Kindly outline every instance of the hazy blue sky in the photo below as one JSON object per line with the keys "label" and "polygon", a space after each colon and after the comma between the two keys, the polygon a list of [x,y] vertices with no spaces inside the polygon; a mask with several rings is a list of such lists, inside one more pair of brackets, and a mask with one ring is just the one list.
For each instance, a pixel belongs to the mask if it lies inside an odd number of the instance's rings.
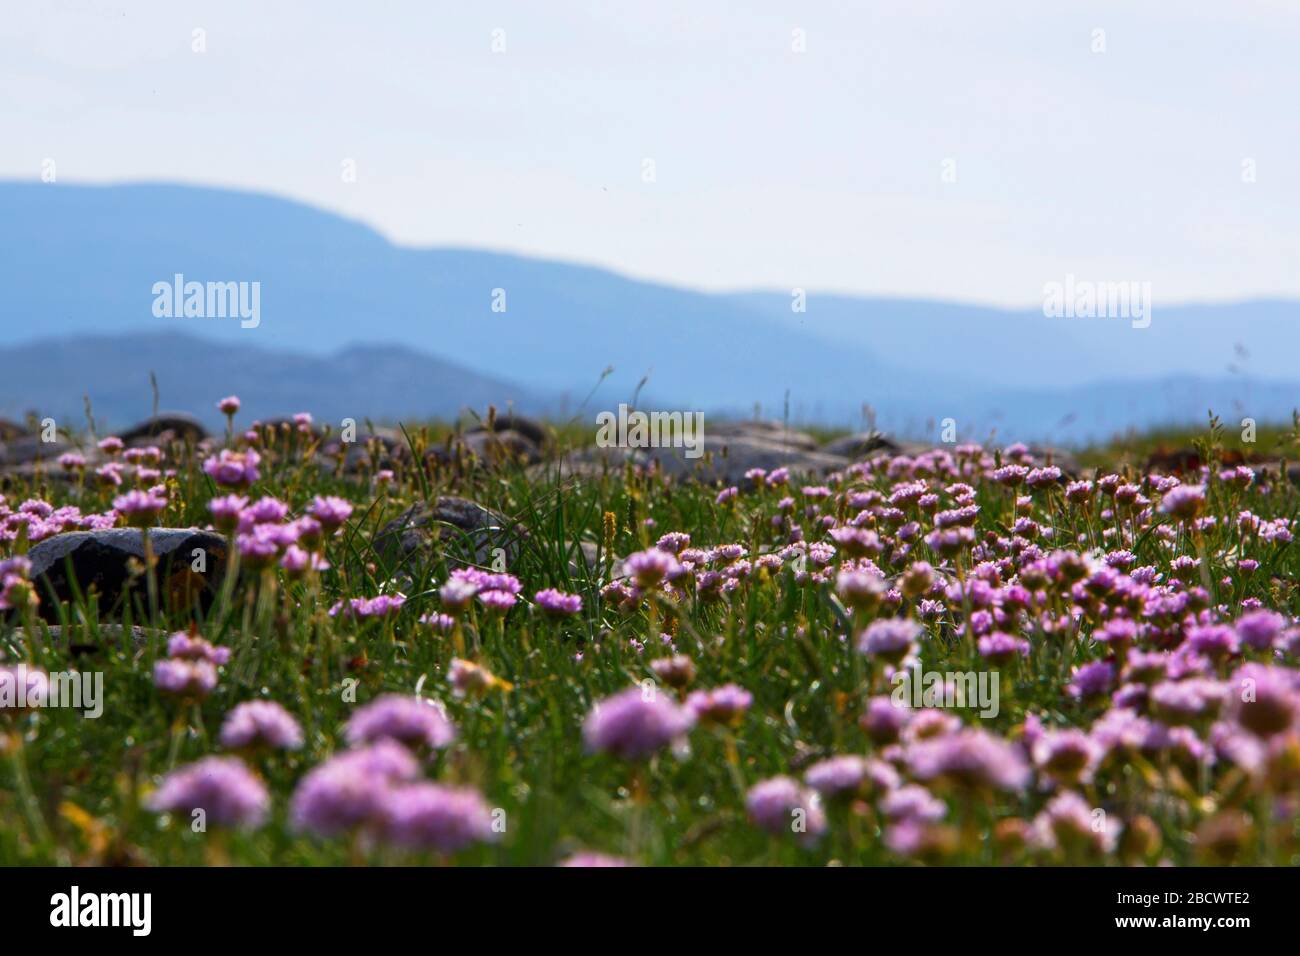
{"label": "hazy blue sky", "polygon": [[[0,14],[0,177],[38,179],[45,159],[55,160],[59,182],[165,180],[241,187],[287,195],[359,218],[401,243],[488,247],[605,265],[626,273],[710,289],[769,287],[902,294],[1036,306],[1044,283],[1074,272],[1079,278],[1151,281],[1157,302],[1300,294],[1300,4],[1286,0],[1071,2],[1064,0],[891,0],[887,2],[356,2],[76,2],[6,3]],[[206,53],[193,53],[194,29],[206,30]],[[346,159],[356,161],[356,183],[342,181]],[[504,30],[505,52],[493,53],[493,30]],[[943,182],[945,160],[955,160],[956,182]],[[653,159],[656,182],[643,182],[644,160]],[[806,35],[806,53],[792,50],[796,29]],[[1243,162],[1250,160],[1258,181],[1243,183]],[[1093,52],[1100,28],[1106,52]]]}

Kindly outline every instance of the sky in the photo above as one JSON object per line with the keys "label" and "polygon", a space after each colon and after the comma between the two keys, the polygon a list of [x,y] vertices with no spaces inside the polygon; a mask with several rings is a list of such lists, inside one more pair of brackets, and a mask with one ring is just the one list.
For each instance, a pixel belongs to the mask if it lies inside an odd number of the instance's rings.
{"label": "sky", "polygon": [[1286,0],[1075,2],[1071,0],[889,0],[885,2],[476,2],[220,0],[216,2],[50,0],[0,6],[0,178],[39,180],[52,159],[57,183],[164,181],[242,188],[287,196],[361,220],[403,245],[487,248],[604,266],[625,274],[708,290],[792,289],[933,298],[1035,308],[1048,281],[1147,281],[1160,304],[1300,295],[1300,121],[1300,4]]}

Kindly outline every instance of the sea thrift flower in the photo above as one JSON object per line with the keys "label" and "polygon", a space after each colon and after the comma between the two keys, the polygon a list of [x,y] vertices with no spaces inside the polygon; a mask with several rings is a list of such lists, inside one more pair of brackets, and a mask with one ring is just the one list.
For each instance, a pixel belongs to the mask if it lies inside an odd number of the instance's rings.
{"label": "sea thrift flower", "polygon": [[193,817],[196,811],[202,811],[206,822],[224,827],[256,828],[265,820],[270,804],[269,794],[264,784],[239,759],[231,757],[207,757],[195,763],[177,769],[166,776],[156,791],[147,799],[150,810]]}
{"label": "sea thrift flower", "polygon": [[517,602],[516,594],[496,589],[480,590],[476,596],[488,611],[505,612],[511,609]]}
{"label": "sea thrift flower", "polygon": [[1257,737],[1267,738],[1293,727],[1300,712],[1300,693],[1295,672],[1248,662],[1237,670],[1229,681],[1226,715]]}
{"label": "sea thrift flower", "polygon": [[227,664],[231,655],[231,648],[215,645],[194,633],[182,631],[170,635],[167,646],[169,658],[208,662],[215,666]]}
{"label": "sea thrift flower", "polygon": [[674,689],[680,689],[689,685],[694,678],[696,671],[695,666],[691,658],[685,655],[676,655],[671,657],[658,659],[651,662],[650,667],[657,678]]}
{"label": "sea thrift flower", "polygon": [[978,651],[980,656],[996,664],[1004,664],[1018,657],[1028,657],[1031,647],[1027,640],[1001,632],[994,632],[978,638]]}
{"label": "sea thrift flower", "polygon": [[1108,825],[1096,826],[1097,817],[1085,801],[1075,793],[1066,791],[1055,796],[1034,820],[1034,835],[1037,843],[1045,849],[1096,854],[1109,852],[1114,848],[1115,836]]}
{"label": "sea thrift flower", "polygon": [[1205,505],[1205,489],[1203,485],[1180,485],[1173,488],[1164,495],[1159,506],[1160,512],[1185,521],[1190,521],[1198,515]]}
{"label": "sea thrift flower", "polygon": [[1244,644],[1256,650],[1266,650],[1272,646],[1282,632],[1286,622],[1282,615],[1269,610],[1257,610],[1244,615],[1236,622],[1235,628],[1238,636]]}
{"label": "sea thrift flower", "polygon": [[121,453],[124,447],[124,443],[121,438],[114,436],[110,436],[98,441],[97,448],[109,456],[114,457]]}
{"label": "sea thrift flower", "polygon": [[824,797],[829,798],[862,793],[868,790],[886,792],[893,790],[900,785],[900,778],[897,771],[889,764],[879,760],[868,760],[857,755],[843,755],[828,758],[810,766],[803,776],[807,785]]}
{"label": "sea thrift flower", "polygon": [[493,811],[480,794],[471,788],[451,787],[433,783],[420,782],[392,788],[380,797],[378,809],[382,834],[387,841],[408,849],[453,853],[475,843],[490,842],[496,838]]}
{"label": "sea thrift flower", "polygon": [[569,594],[553,589],[546,589],[536,593],[534,598],[538,606],[549,616],[557,618],[569,617],[582,611],[582,598],[578,595]]}
{"label": "sea thrift flower", "polygon": [[858,641],[857,648],[860,653],[878,658],[896,664],[900,662],[914,650],[916,641],[922,630],[920,626],[912,621],[901,619],[887,619],[874,622],[863,632]]}
{"label": "sea thrift flower", "polygon": [[684,570],[675,556],[659,549],[650,549],[632,554],[625,562],[626,570],[640,588],[653,588],[665,581],[670,581],[682,574]]}
{"label": "sea thrift flower", "polygon": [[195,661],[170,658],[156,661],[154,667],[154,684],[157,689],[165,693],[179,697],[194,699],[204,699],[215,689],[218,679],[215,666],[208,661],[200,660]]}
{"label": "sea thrift flower", "polygon": [[322,529],[327,534],[333,534],[344,525],[352,513],[353,509],[352,505],[344,499],[333,496],[321,496],[317,495],[307,510],[309,515],[317,521]]}
{"label": "sea thrift flower", "polygon": [[228,533],[233,531],[239,526],[241,514],[248,504],[247,498],[236,495],[228,495],[210,500],[208,506],[213,518],[213,526],[218,530]]}
{"label": "sea thrift flower", "polygon": [[426,699],[398,694],[387,694],[358,709],[349,720],[345,729],[346,740],[353,746],[372,743],[385,739],[391,739],[415,748],[426,747],[431,750],[441,749],[449,745],[456,737],[455,727],[435,703]]}
{"label": "sea thrift flower", "polygon": [[136,527],[146,527],[154,523],[167,505],[166,498],[149,492],[136,489],[114,499],[113,503],[114,509],[124,517],[129,525]]}
{"label": "sea thrift flower", "polygon": [[298,750],[303,744],[303,733],[298,723],[288,711],[278,703],[258,700],[240,703],[227,715],[220,732],[220,744],[227,749],[246,749],[263,748],[281,750]]}
{"label": "sea thrift flower", "polygon": [[907,754],[908,764],[914,776],[923,781],[942,779],[963,787],[1014,791],[1022,789],[1028,781],[1028,768],[1015,748],[1001,739],[981,730],[967,729],[959,732],[921,741],[911,746]]}
{"label": "sea thrift flower", "polygon": [[785,776],[776,776],[751,787],[746,796],[746,807],[751,821],[757,826],[774,835],[794,834],[801,843],[813,843],[827,830],[826,819],[816,792],[799,784],[798,780]]}
{"label": "sea thrift flower", "polygon": [[298,785],[291,802],[291,820],[295,828],[327,837],[339,835],[359,827],[375,824],[380,820],[380,808],[387,793],[396,785],[415,779],[419,773],[419,765],[413,756],[398,743],[385,739],[367,748],[347,752],[334,756],[308,773]]}
{"label": "sea thrift flower", "polygon": [[250,449],[240,453],[224,448],[217,457],[209,458],[204,462],[203,469],[219,486],[233,488],[246,488],[261,478],[257,467],[260,463],[260,455],[254,450]]}
{"label": "sea thrift flower", "polygon": [[240,399],[236,396],[230,395],[218,401],[216,406],[220,412],[228,418],[232,418],[240,410],[241,404]]}
{"label": "sea thrift flower", "polygon": [[453,689],[453,696],[460,699],[470,694],[483,693],[495,687],[509,690],[512,685],[495,676],[486,668],[473,662],[457,658],[452,660],[449,666],[447,678]]}
{"label": "sea thrift flower", "polygon": [[451,633],[455,626],[455,618],[447,614],[434,612],[424,615],[419,618],[419,623],[430,626],[434,631],[444,634]]}
{"label": "sea thrift flower", "polygon": [[880,745],[892,743],[898,740],[901,732],[908,720],[909,711],[904,707],[896,706],[889,696],[873,697],[868,702],[866,710],[859,722],[867,734],[876,744]]}
{"label": "sea thrift flower", "polygon": [[587,751],[601,751],[629,760],[642,759],[684,737],[694,722],[693,712],[676,706],[664,695],[638,688],[629,688],[597,703],[586,719],[583,730]]}
{"label": "sea thrift flower", "polygon": [[331,566],[320,554],[306,551],[295,544],[288,547],[280,561],[280,566],[290,578],[297,578],[302,576],[309,570],[318,572],[328,570]]}
{"label": "sea thrift flower", "polygon": [[1096,661],[1076,667],[1073,671],[1073,679],[1066,689],[1074,696],[1080,698],[1092,698],[1107,693],[1113,685],[1115,677],[1115,666],[1107,661]]}
{"label": "sea thrift flower", "polygon": [[836,592],[844,603],[849,607],[860,610],[869,610],[879,605],[887,589],[886,583],[880,575],[858,570],[847,569],[839,572],[836,579]]}
{"label": "sea thrift flower", "polygon": [[686,705],[702,723],[712,723],[726,725],[733,725],[738,723],[754,701],[752,694],[734,684],[728,684],[711,690],[701,690],[691,693],[686,701]]}

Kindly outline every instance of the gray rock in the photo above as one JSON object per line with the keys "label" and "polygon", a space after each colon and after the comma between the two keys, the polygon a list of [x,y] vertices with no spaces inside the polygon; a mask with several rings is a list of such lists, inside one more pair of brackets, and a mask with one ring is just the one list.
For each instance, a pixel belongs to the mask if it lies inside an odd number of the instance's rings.
{"label": "gray rock", "polygon": [[[121,614],[132,586],[134,600],[146,602],[144,577],[132,583],[130,563],[144,559],[143,533],[137,529],[120,528],[98,531],[65,532],[35,544],[28,553],[41,601],[41,615],[47,620],[57,620],[56,605],[75,600],[73,583],[87,600],[92,592],[98,596],[98,612],[103,619]],[[165,610],[180,610],[198,605],[209,607],[223,576],[227,557],[225,538],[196,528],[184,529],[154,528],[149,533],[151,546],[157,560],[156,573],[160,605]],[[203,572],[193,570],[196,548],[205,551]]]}
{"label": "gray rock", "polygon": [[491,566],[495,549],[503,549],[508,567],[518,555],[521,533],[502,515],[461,497],[442,496],[431,502],[419,502],[385,525],[374,538],[374,547],[379,556],[395,568],[443,553],[452,561],[470,561],[481,566]]}
{"label": "gray rock", "polygon": [[532,464],[541,460],[541,452],[536,443],[522,433],[510,429],[492,432],[483,430],[469,432],[460,437],[460,441],[465,450],[484,463],[494,467],[512,463]]}
{"label": "gray rock", "polygon": [[77,449],[63,438],[58,437],[52,442],[44,442],[38,434],[18,437],[0,444],[0,464],[7,466],[23,465],[41,462],[47,464],[56,463],[60,455]]}
{"label": "gray rock", "polygon": [[855,461],[878,454],[898,455],[904,447],[879,432],[871,431],[844,436],[830,441],[820,449],[823,453],[842,456]]}
{"label": "gray rock", "polygon": [[140,446],[157,445],[162,447],[174,441],[188,442],[195,445],[210,436],[207,430],[199,419],[186,413],[170,412],[154,416],[117,434],[127,446]]}
{"label": "gray rock", "polygon": [[846,467],[850,462],[846,457],[799,449],[747,435],[721,436],[710,434],[706,428],[703,456],[693,459],[687,457],[683,448],[647,448],[643,449],[595,448],[579,453],[571,464],[561,468],[561,476],[599,474],[603,467],[621,468],[625,462],[646,466],[657,465],[665,475],[678,480],[696,480],[708,483],[739,484],[750,469],[759,468],[769,472],[782,466],[799,476],[818,476]]}
{"label": "gray rock", "polygon": [[[547,443],[548,436],[545,427],[539,422],[511,411],[504,414],[498,414],[493,421],[493,430],[499,433],[508,431],[512,431],[521,435],[539,449]],[[485,420],[484,424],[469,430],[466,434],[471,434],[488,430]]]}
{"label": "gray rock", "polygon": [[766,420],[745,420],[714,423],[706,422],[705,429],[706,445],[714,438],[730,439],[751,439],[778,445],[787,448],[813,452],[818,449],[819,444],[815,438],[806,432],[790,429],[781,422]]}
{"label": "gray rock", "polygon": [[31,434],[30,430],[23,424],[6,418],[0,418],[0,442],[7,442],[19,438],[27,436]]}

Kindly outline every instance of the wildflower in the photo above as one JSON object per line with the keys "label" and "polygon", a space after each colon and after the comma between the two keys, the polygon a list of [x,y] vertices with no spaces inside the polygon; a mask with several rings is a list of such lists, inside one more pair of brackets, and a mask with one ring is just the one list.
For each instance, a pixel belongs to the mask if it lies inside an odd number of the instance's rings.
{"label": "wildflower", "polygon": [[450,662],[447,678],[453,689],[453,696],[459,699],[471,693],[483,693],[493,688],[510,689],[512,685],[491,673],[487,668],[467,660],[456,658]]}
{"label": "wildflower", "polygon": [[391,740],[382,739],[372,746],[336,755],[306,774],[296,789],[291,802],[290,814],[293,827],[329,837],[378,822],[382,803],[388,791],[398,784],[415,779],[419,773],[419,764],[405,748]]}
{"label": "wildflower", "polygon": [[1072,792],[1066,791],[1055,796],[1035,819],[1033,824],[1035,841],[1042,847],[1049,850],[1059,849],[1067,854],[1079,852],[1091,855],[1108,853],[1114,848],[1115,835],[1102,817],[1098,817],[1082,798]]}
{"label": "wildflower", "polygon": [[1159,506],[1160,512],[1185,521],[1189,521],[1195,518],[1205,505],[1205,487],[1201,485],[1180,485],[1173,488],[1164,495]]}
{"label": "wildflower", "polygon": [[1226,716],[1260,738],[1267,738],[1291,728],[1300,714],[1300,695],[1293,672],[1248,662],[1234,673],[1229,682],[1231,692],[1227,698]]}
{"label": "wildflower", "polygon": [[924,787],[914,784],[909,784],[890,791],[882,800],[880,805],[881,813],[889,820],[913,820],[933,822],[943,819],[947,814],[947,805]]}
{"label": "wildflower", "polygon": [[836,580],[836,592],[847,606],[857,610],[871,610],[879,605],[887,588],[886,583],[880,575],[853,569],[840,570]]}
{"label": "wildflower", "polygon": [[149,492],[136,489],[114,499],[113,503],[114,509],[126,519],[128,524],[134,527],[146,527],[154,523],[167,505],[167,499]]}
{"label": "wildflower", "polygon": [[880,760],[871,760],[855,755],[841,755],[822,760],[809,767],[804,776],[807,785],[826,798],[862,793],[868,790],[886,792],[896,789],[900,784],[899,774],[891,765]]}
{"label": "wildflower", "polygon": [[869,699],[865,712],[860,719],[860,723],[872,741],[879,745],[889,744],[897,741],[903,728],[907,724],[908,711],[904,708],[895,705],[889,696],[882,696]]}
{"label": "wildflower", "polygon": [[802,843],[815,842],[827,829],[826,819],[816,792],[800,785],[798,781],[788,776],[777,776],[761,782],[750,788],[746,797],[746,807],[751,821],[760,828],[778,836],[793,832]]}
{"label": "wildflower", "polygon": [[1036,738],[1032,748],[1032,755],[1035,766],[1060,784],[1088,783],[1100,756],[1099,749],[1089,736],[1082,731],[1072,728],[1063,730],[1046,732]]}
{"label": "wildflower", "polygon": [[1107,693],[1113,685],[1115,677],[1115,665],[1106,661],[1095,661],[1074,668],[1072,675],[1073,679],[1067,688],[1068,692],[1077,698],[1092,698]]}
{"label": "wildflower", "polygon": [[626,570],[640,588],[653,588],[665,581],[670,581],[681,575],[685,570],[674,555],[656,548],[634,553],[625,562]]}
{"label": "wildflower", "polygon": [[225,827],[256,828],[265,820],[271,803],[265,784],[235,757],[207,757],[195,763],[179,768],[166,776],[156,791],[147,799],[150,810],[193,816],[196,810],[204,813],[206,822]]}
{"label": "wildflower", "polygon": [[753,702],[752,694],[734,684],[727,684],[714,689],[694,691],[686,700],[686,705],[702,723],[712,723],[724,725],[733,725],[739,722]]}
{"label": "wildflower", "polygon": [[507,591],[496,589],[480,590],[476,596],[488,611],[506,612],[517,603],[516,595]]}
{"label": "wildflower", "polygon": [[183,698],[200,700],[208,696],[216,687],[218,678],[215,666],[207,660],[192,660],[168,658],[156,661],[154,667],[154,686],[164,693]]}
{"label": "wildflower", "polygon": [[1256,650],[1266,650],[1273,646],[1286,624],[1285,618],[1276,612],[1265,610],[1257,610],[1244,615],[1235,624],[1236,634],[1244,644]]}
{"label": "wildflower", "polygon": [[464,787],[452,787],[434,783],[420,782],[393,787],[381,795],[378,804],[379,825],[385,840],[408,849],[453,853],[475,843],[490,842],[496,838],[493,811],[477,790]]}
{"label": "wildflower", "polygon": [[215,498],[209,501],[208,507],[213,517],[213,526],[219,530],[228,533],[234,531],[239,524],[242,511],[248,504],[247,498],[235,494]]}
{"label": "wildflower", "polygon": [[1031,648],[1029,642],[1025,639],[1001,632],[995,632],[978,638],[978,651],[980,656],[996,664],[1005,664],[1019,656],[1028,658]]}
{"label": "wildflower", "polygon": [[228,749],[245,749],[262,747],[280,750],[298,750],[303,744],[303,733],[298,723],[284,707],[274,701],[247,701],[238,705],[228,714],[221,728],[219,739],[222,746]]}
{"label": "wildflower", "polygon": [[114,436],[110,436],[100,440],[97,444],[98,449],[111,457],[114,457],[121,453],[124,447],[124,443],[121,438]]}
{"label": "wildflower", "polygon": [[295,544],[288,547],[280,561],[280,566],[290,578],[299,578],[308,570],[319,572],[330,569],[330,565],[320,554],[306,551]]}
{"label": "wildflower", "polygon": [[203,469],[219,486],[234,488],[246,488],[261,478],[257,467],[260,463],[260,455],[253,449],[240,452],[223,449],[217,457],[209,458],[204,462]]}
{"label": "wildflower", "polygon": [[419,623],[430,626],[434,631],[444,634],[450,633],[455,628],[455,618],[450,615],[442,613],[430,613],[419,617]]}
{"label": "wildflower", "polygon": [[445,748],[456,738],[455,728],[439,706],[427,699],[397,694],[387,694],[358,709],[347,722],[345,736],[351,746],[375,743],[384,739],[391,739],[414,748],[423,747],[433,750]]}
{"label": "wildflower", "polygon": [[549,616],[556,618],[562,618],[571,616],[580,612],[583,605],[581,596],[565,593],[552,588],[536,592],[534,598],[538,606]]}
{"label": "wildflower", "polygon": [[901,619],[884,619],[872,623],[860,637],[857,646],[859,653],[880,658],[896,665],[914,650],[916,641],[922,631],[921,626],[912,621]]}
{"label": "wildflower", "polygon": [[1028,768],[1014,747],[984,731],[968,729],[916,743],[909,748],[907,755],[908,764],[914,776],[921,780],[943,779],[963,787],[997,789],[1011,791],[1023,789],[1028,779]]}
{"label": "wildflower", "polygon": [[207,661],[216,667],[228,663],[232,651],[227,647],[216,646],[193,632],[178,631],[170,636],[167,645],[167,653],[170,658],[198,661]]}
{"label": "wildflower", "polygon": [[597,703],[587,717],[583,729],[587,751],[603,751],[628,760],[639,760],[684,737],[694,722],[693,712],[677,706],[663,695],[637,688],[629,688]]}
{"label": "wildflower", "polygon": [[696,671],[695,666],[691,658],[685,655],[676,655],[671,657],[657,659],[651,662],[650,667],[657,678],[674,689],[681,689],[689,685],[694,678]]}
{"label": "wildflower", "polygon": [[333,534],[344,525],[352,513],[353,509],[352,505],[344,499],[333,496],[321,496],[317,495],[307,509],[309,515],[317,521],[322,529],[327,534]]}
{"label": "wildflower", "polygon": [[217,402],[216,406],[219,411],[228,418],[232,418],[240,410],[241,402],[237,396],[232,395],[221,399]]}

